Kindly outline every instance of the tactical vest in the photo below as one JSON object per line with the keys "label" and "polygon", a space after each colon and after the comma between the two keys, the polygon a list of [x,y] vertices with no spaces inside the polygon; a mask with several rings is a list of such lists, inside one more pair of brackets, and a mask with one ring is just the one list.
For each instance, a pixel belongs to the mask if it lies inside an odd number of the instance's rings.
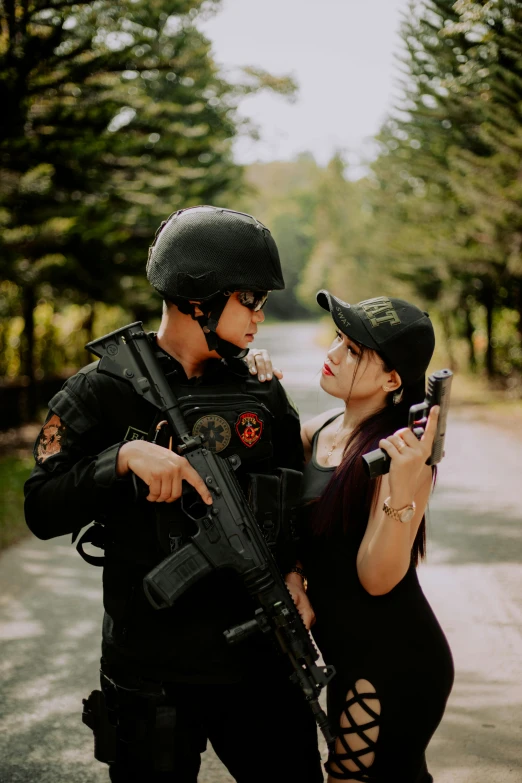
{"label": "tactical vest", "polygon": [[[215,385],[173,385],[181,411],[192,434],[201,436],[209,448],[222,458],[235,454],[241,459],[241,466],[236,475],[268,543],[283,569],[293,566],[293,542],[295,538],[294,513],[299,501],[301,474],[295,470],[285,469],[273,470],[273,430],[275,417],[269,406],[252,393],[252,388],[262,388],[257,380],[246,376]],[[156,518],[156,535],[162,552],[166,556],[183,544],[193,531],[193,524],[182,511],[180,500],[173,503],[153,504]],[[114,437],[121,437],[125,429],[125,440],[145,439],[166,447],[177,446],[168,426],[160,427],[162,416],[147,406],[140,405],[130,425],[119,424]],[[116,541],[112,548],[102,519],[85,531],[78,542],[77,549],[83,559],[94,565],[104,565],[105,558],[92,556],[83,549],[85,543],[122,553],[122,540]],[[142,482],[133,480],[136,499],[145,497],[149,491]],[[199,496],[186,483],[184,487],[184,504],[190,501],[185,495],[192,493],[194,503],[198,503]]]}

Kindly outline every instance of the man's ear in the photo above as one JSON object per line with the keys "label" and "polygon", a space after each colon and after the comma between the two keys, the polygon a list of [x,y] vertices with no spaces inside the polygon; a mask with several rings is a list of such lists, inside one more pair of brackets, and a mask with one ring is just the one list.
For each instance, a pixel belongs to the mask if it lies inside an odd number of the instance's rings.
{"label": "man's ear", "polygon": [[402,381],[400,376],[396,370],[392,370],[388,375],[387,380],[383,388],[387,392],[392,392],[396,390],[402,386]]}

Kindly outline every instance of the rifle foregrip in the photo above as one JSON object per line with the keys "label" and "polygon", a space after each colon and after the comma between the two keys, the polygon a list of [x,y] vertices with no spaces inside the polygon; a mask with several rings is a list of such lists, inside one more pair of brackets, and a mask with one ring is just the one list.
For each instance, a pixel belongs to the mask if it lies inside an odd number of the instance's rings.
{"label": "rifle foregrip", "polygon": [[146,575],[143,581],[144,592],[152,606],[157,609],[169,607],[191,586],[214,569],[197,547],[192,543],[188,543],[172,554]]}

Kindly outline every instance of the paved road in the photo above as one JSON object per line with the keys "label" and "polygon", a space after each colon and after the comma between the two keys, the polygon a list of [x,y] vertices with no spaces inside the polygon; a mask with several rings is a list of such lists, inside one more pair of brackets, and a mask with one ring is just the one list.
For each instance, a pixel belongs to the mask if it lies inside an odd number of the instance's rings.
{"label": "paved road", "polygon": [[[512,435],[472,421],[469,415],[453,414],[448,438],[447,451],[430,511],[428,563],[420,567],[421,582],[451,642],[457,670],[455,687],[443,722],[429,748],[429,764],[437,783],[520,783],[522,776],[522,525],[519,496],[522,444]],[[0,637],[3,641],[0,662],[0,783],[100,783],[109,779],[105,767],[92,761],[90,732],[79,723],[80,700],[96,685],[101,612],[100,573],[80,560],[66,538],[45,542],[30,538],[3,555],[0,561]],[[262,341],[286,371],[285,381],[305,418],[331,405],[327,397],[316,390],[324,351],[315,345],[315,327],[268,327],[264,327]],[[200,783],[228,783],[232,780],[210,750],[204,756]],[[408,742],[408,727],[404,726],[404,741]]]}

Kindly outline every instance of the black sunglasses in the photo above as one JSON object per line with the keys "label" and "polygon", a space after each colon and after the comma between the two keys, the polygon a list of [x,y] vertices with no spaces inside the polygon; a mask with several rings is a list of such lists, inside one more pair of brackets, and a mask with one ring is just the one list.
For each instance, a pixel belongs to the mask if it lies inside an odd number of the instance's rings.
{"label": "black sunglasses", "polygon": [[242,305],[255,312],[260,311],[266,303],[270,292],[264,291],[240,291],[238,294],[238,300]]}

